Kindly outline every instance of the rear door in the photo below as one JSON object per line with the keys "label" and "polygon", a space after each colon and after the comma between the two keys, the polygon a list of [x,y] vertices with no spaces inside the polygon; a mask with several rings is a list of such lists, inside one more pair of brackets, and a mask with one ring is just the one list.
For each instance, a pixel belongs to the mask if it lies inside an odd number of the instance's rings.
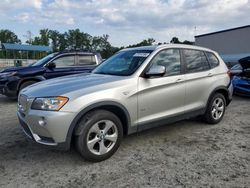
{"label": "rear door", "polygon": [[78,73],[88,73],[92,71],[97,65],[97,63],[96,56],[93,54],[77,54],[76,59],[76,67],[75,71]]}
{"label": "rear door", "polygon": [[185,63],[185,71],[186,89],[185,108],[187,112],[201,109],[205,107],[207,102],[208,97],[210,94],[210,89],[213,84],[216,80],[215,81],[213,77],[213,73],[211,70],[206,56],[204,52],[199,50],[189,49],[183,49],[182,52],[183,52],[183,56]]}
{"label": "rear door", "polygon": [[57,66],[54,68],[50,68],[46,67],[45,75],[44,75],[46,79],[49,79],[58,77],[65,76],[78,73],[76,71],[76,65],[75,67],[76,59],[75,61],[76,57],[75,54],[66,54],[68,55],[63,55],[58,57],[51,61],[52,62]]}
{"label": "rear door", "polygon": [[182,74],[180,49],[166,49],[161,51],[152,59],[150,68],[156,65],[161,65],[166,67],[166,74],[161,77],[151,78],[147,78],[139,77],[138,88],[138,123],[141,124],[147,123],[174,116],[183,113],[184,111],[185,85],[185,76]]}

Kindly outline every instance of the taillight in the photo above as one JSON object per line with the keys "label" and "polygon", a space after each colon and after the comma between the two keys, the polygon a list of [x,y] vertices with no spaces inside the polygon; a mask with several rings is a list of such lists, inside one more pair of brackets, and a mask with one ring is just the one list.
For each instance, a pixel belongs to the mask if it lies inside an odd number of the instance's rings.
{"label": "taillight", "polygon": [[230,79],[232,75],[230,69],[229,71],[228,69],[227,74],[229,77]]}

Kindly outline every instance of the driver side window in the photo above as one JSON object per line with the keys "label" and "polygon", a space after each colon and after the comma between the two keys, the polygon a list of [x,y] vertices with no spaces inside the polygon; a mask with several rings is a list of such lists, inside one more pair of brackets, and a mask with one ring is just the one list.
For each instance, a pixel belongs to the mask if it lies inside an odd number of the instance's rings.
{"label": "driver side window", "polygon": [[176,75],[180,74],[181,66],[180,53],[179,49],[174,49],[174,48],[172,49],[168,49],[160,51],[152,60],[152,63],[151,68],[154,66],[158,65],[163,66],[166,68],[166,72],[164,76],[169,76]]}
{"label": "driver side window", "polygon": [[60,68],[69,67],[75,66],[75,56],[73,55],[71,56],[63,56],[58,58],[53,61],[54,64],[55,62],[56,68]]}

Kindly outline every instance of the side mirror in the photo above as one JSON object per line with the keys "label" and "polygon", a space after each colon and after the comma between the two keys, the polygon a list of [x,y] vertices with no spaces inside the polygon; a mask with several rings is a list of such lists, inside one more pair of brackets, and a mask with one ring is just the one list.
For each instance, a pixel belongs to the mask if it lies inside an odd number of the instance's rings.
{"label": "side mirror", "polygon": [[53,69],[56,68],[56,64],[54,62],[50,62],[47,66],[49,69]]}
{"label": "side mirror", "polygon": [[163,76],[166,72],[166,70],[165,66],[159,65],[155,65],[157,66],[152,66],[145,74],[146,77],[159,77]]}

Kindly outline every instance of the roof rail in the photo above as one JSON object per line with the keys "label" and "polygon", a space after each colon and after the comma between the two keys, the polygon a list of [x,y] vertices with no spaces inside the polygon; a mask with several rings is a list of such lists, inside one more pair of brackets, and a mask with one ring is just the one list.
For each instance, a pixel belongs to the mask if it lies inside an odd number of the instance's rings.
{"label": "roof rail", "polygon": [[87,49],[66,49],[58,52],[61,53],[74,52],[80,52],[93,53],[98,53],[98,52]]}

